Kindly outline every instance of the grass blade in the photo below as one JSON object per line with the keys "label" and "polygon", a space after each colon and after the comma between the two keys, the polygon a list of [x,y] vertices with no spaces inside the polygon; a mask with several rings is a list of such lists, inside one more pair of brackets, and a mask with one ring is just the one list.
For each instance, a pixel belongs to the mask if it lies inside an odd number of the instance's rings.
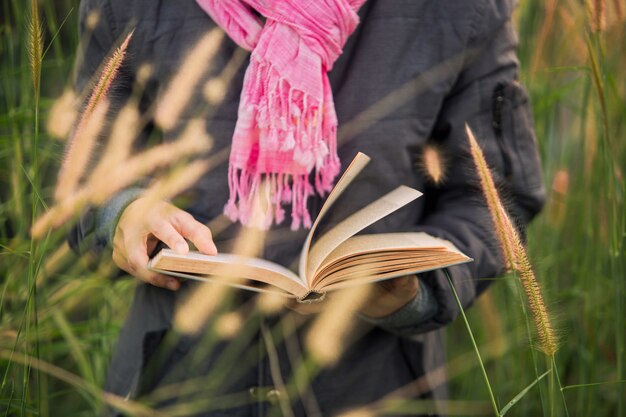
{"label": "grass blade", "polygon": [[481,369],[490,398],[493,409],[496,416],[499,416],[500,414],[490,382],[476,342],[470,325],[465,314],[463,307],[458,296],[455,288],[447,269],[443,269],[445,274],[459,308],[460,313],[463,319],[464,323],[469,335]]}
{"label": "grass blade", "polygon": [[526,395],[528,391],[542,379],[551,372],[551,369],[541,375],[519,393],[508,403],[504,406],[500,412],[501,417],[505,415],[517,402]]}
{"label": "grass blade", "polygon": [[561,390],[564,391],[570,389],[579,388],[590,387],[607,385],[616,384],[621,384],[626,383],[626,380],[618,380],[614,381],[608,381],[592,383],[580,384],[570,385],[562,387]]}

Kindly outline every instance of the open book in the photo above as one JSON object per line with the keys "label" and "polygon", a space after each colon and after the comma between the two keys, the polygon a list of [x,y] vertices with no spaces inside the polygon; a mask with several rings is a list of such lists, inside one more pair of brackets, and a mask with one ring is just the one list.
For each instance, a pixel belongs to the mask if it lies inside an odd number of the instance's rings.
{"label": "open book", "polygon": [[369,283],[446,267],[472,261],[449,242],[423,233],[392,233],[355,235],[365,228],[421,196],[420,192],[405,186],[401,186],[351,215],[321,236],[312,244],[317,226],[337,199],[369,161],[369,157],[360,152],[351,163],[328,196],[310,230],[301,251],[298,274],[278,264],[263,259],[243,257],[231,254],[206,255],[192,251],[185,255],[180,255],[168,249],[163,249],[150,260],[149,268],[154,271],[178,277],[204,281],[219,281],[232,286],[260,292],[278,292],[304,302],[319,299],[328,291],[364,283]]}

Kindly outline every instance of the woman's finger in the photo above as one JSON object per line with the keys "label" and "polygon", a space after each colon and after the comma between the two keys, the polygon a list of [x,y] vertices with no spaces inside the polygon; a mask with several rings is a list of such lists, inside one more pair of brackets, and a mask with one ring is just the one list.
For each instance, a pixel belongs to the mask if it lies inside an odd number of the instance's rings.
{"label": "woman's finger", "polygon": [[185,238],[190,240],[198,249],[201,252],[208,255],[217,255],[217,249],[213,241],[212,234],[209,228],[202,223],[195,220],[191,214],[180,210],[172,216],[172,223],[179,233]]}
{"label": "woman's finger", "polygon": [[170,248],[180,254],[185,254],[189,252],[189,247],[185,239],[177,229],[170,223],[164,220],[160,220],[151,226],[150,231],[155,237],[165,243]]}

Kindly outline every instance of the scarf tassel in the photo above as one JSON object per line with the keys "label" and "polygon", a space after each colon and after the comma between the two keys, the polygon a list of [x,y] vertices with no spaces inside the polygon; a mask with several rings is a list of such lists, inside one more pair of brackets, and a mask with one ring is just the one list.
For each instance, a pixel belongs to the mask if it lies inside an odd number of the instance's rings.
{"label": "scarf tassel", "polygon": [[[324,103],[294,88],[269,64],[261,61],[253,56],[244,84],[239,112],[247,116],[239,118],[235,132],[228,176],[230,193],[224,212],[233,221],[239,221],[245,225],[267,230],[273,223],[281,224],[286,216],[282,205],[291,203],[291,229],[311,228],[311,217],[307,207],[307,199],[316,191],[320,196],[332,190],[334,180],[340,170],[336,141],[337,123],[329,83],[324,73]],[[258,146],[253,150],[237,149],[237,143],[246,144],[251,134],[258,135]],[[313,171],[313,187],[309,175]]]}

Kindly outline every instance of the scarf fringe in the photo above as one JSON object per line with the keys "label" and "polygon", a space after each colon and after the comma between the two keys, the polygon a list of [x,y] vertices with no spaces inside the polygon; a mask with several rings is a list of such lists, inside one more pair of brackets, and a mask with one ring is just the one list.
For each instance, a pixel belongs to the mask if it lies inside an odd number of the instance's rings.
{"label": "scarf fringe", "polygon": [[[291,203],[292,230],[311,227],[311,218],[307,208],[307,199],[315,190],[321,196],[330,191],[340,168],[336,142],[337,124],[329,82],[326,74],[322,74],[324,81],[324,103],[292,87],[271,64],[262,61],[253,55],[242,94],[242,101],[240,105],[240,116],[235,131],[228,177],[230,193],[224,212],[233,221],[239,221],[245,225],[267,230],[274,223],[281,224],[286,216],[282,204]],[[258,146],[245,152],[236,145],[249,143],[251,135],[258,135]],[[314,186],[310,183],[309,176],[314,171]]]}
{"label": "scarf fringe", "polygon": [[314,194],[313,189],[308,180],[308,175],[301,175],[293,176],[275,173],[269,174],[257,174],[252,176],[247,172],[232,167],[229,171],[229,182],[233,184],[235,190],[234,197],[228,200],[223,212],[234,222],[239,221],[245,226],[268,230],[273,224],[280,225],[285,219],[284,203],[291,203],[291,229],[296,230],[303,226],[309,229],[313,223],[307,208],[308,197]]}

